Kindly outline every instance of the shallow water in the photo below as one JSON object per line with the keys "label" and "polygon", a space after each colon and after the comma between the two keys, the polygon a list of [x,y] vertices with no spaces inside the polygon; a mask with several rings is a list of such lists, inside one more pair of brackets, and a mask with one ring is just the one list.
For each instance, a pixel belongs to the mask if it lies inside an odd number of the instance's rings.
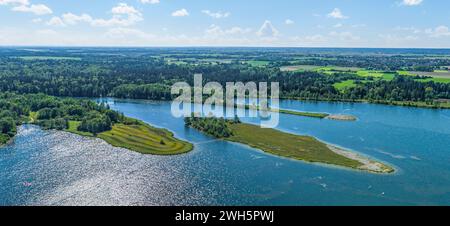
{"label": "shallow water", "polygon": [[[358,151],[394,165],[399,170],[393,175],[378,175],[305,163],[271,156],[242,145],[212,139],[194,130],[185,128],[182,119],[172,118],[169,102],[131,101],[108,99],[112,108],[123,112],[128,116],[141,119],[156,126],[168,128],[179,138],[195,143],[195,149],[188,154],[176,156],[159,156],[143,155],[119,148],[112,147],[101,140],[82,137],[64,132],[42,131],[37,127],[28,125],[21,128],[13,144],[0,148],[0,205],[450,205],[450,111],[399,107],[367,104],[285,101],[280,104],[282,108],[306,111],[352,114],[360,119],[355,122],[346,122],[282,115],[278,129],[293,133],[312,135],[326,142]],[[258,122],[253,119],[243,119],[247,122]]]}

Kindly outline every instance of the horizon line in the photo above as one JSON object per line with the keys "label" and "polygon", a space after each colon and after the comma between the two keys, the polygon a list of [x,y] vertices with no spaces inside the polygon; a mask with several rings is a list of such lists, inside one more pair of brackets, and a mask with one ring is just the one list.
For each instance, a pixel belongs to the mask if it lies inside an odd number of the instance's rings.
{"label": "horizon line", "polygon": [[201,46],[203,45],[195,46],[163,46],[165,45],[159,46],[123,46],[119,45],[115,46],[113,45],[109,46],[95,45],[0,45],[0,48],[22,48],[26,47],[41,48],[273,48],[284,49],[288,48],[299,49],[416,49],[421,50],[419,49],[438,50],[450,50],[450,47],[444,47],[440,48],[436,47],[335,47],[325,46],[321,47],[317,47],[285,46]]}

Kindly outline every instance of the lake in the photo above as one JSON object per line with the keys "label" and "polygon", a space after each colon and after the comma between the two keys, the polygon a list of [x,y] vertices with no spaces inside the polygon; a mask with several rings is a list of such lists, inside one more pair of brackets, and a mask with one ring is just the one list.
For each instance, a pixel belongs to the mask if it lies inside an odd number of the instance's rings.
{"label": "lake", "polygon": [[[379,175],[279,158],[239,144],[215,140],[193,129],[185,128],[183,119],[171,117],[169,102],[161,102],[106,99],[113,109],[123,112],[128,116],[140,119],[157,127],[164,127],[174,132],[176,137],[194,143],[195,149],[187,154],[175,156],[161,156],[143,155],[120,148],[114,148],[101,140],[82,137],[64,132],[44,131],[33,125],[22,126],[13,144],[0,148],[0,205],[450,205],[450,110],[438,110],[356,103],[345,103],[282,101],[280,105],[282,109],[340,114],[350,114],[359,117],[357,122],[345,122],[286,115],[281,115],[279,129],[291,133],[311,135],[323,141],[362,153],[395,166],[397,173],[390,175]],[[255,119],[243,118],[244,122],[256,123]]]}

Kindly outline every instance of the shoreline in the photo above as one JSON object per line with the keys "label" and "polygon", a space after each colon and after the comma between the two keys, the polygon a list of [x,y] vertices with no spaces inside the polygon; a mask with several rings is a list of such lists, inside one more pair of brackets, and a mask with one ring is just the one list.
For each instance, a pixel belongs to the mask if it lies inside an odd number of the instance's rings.
{"label": "shoreline", "polygon": [[378,160],[374,160],[374,159],[368,156],[364,156],[361,154],[355,151],[349,150],[339,147],[335,145],[326,143],[327,147],[332,151],[338,154],[357,161],[364,165],[357,168],[359,170],[366,171],[371,173],[382,174],[391,174],[396,172],[396,169]]}
{"label": "shoreline", "polygon": [[363,155],[354,151],[347,150],[336,145],[329,144],[312,136],[294,134],[275,129],[265,129],[261,128],[256,125],[247,123],[237,123],[227,122],[227,127],[231,132],[230,136],[221,137],[211,134],[201,126],[210,123],[218,123],[213,121],[200,121],[211,119],[205,118],[198,121],[191,121],[186,125],[200,132],[215,138],[221,140],[244,145],[278,157],[310,163],[332,166],[340,168],[362,171],[369,173],[384,174],[390,174],[395,172],[395,168],[386,163],[376,160],[371,157]]}

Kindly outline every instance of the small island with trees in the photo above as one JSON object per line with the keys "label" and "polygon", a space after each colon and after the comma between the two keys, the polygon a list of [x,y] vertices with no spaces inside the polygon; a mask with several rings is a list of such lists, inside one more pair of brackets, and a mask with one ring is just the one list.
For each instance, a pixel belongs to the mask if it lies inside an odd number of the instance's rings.
{"label": "small island with trees", "polygon": [[271,154],[292,159],[315,163],[319,163],[360,170],[376,173],[393,173],[396,169],[385,164],[368,158],[359,154],[336,147],[322,142],[310,136],[303,136],[287,133],[273,129],[267,129],[254,125],[243,123],[237,118],[230,120],[222,118],[208,117],[196,117],[194,114],[190,117],[185,118],[185,122],[186,126],[193,128],[219,139],[244,144]]}

